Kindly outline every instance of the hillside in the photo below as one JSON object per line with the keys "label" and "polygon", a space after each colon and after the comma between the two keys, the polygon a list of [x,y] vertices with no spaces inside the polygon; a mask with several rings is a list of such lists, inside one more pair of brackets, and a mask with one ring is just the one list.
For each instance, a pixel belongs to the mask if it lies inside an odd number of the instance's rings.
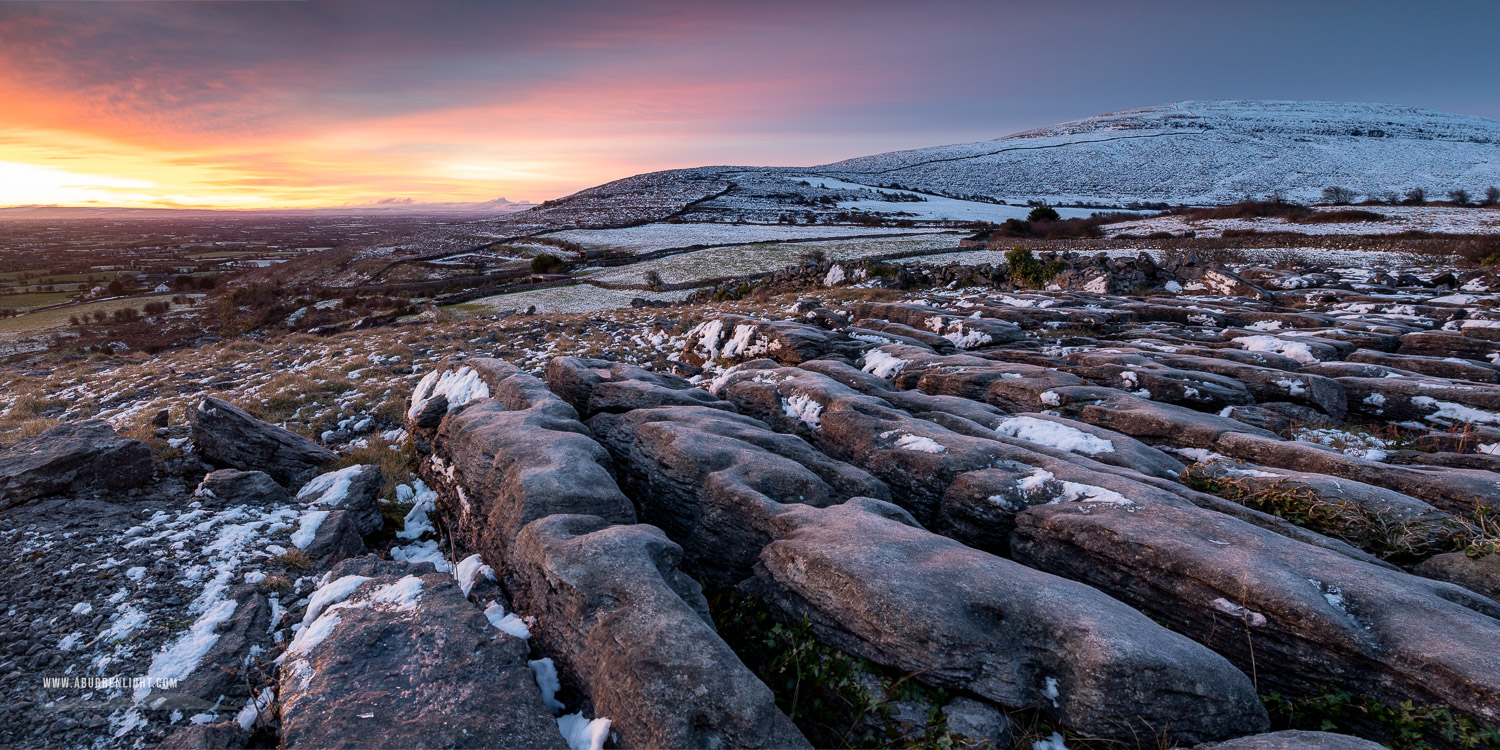
{"label": "hillside", "polygon": [[1293,200],[1313,201],[1329,184],[1350,188],[1367,197],[1420,187],[1437,197],[1456,187],[1475,192],[1500,182],[1500,121],[1423,109],[1377,104],[1274,101],[1189,101],[1121,111],[1024,132],[996,140],[874,155],[817,167],[812,171],[864,183],[898,183],[918,190],[1013,200],[1039,199],[1062,204],[1086,203],[1119,204],[1136,201],[1217,205],[1278,192]]}
{"label": "hillside", "polygon": [[1104,114],[986,141],[887,153],[811,167],[712,166],[644,174],[591,188],[526,211],[476,224],[502,237],[581,227],[615,227],[654,221],[850,223],[873,216],[919,223],[997,221],[1024,216],[1027,203],[1091,207],[1126,207],[1147,204],[1219,205],[1277,194],[1294,201],[1315,202],[1327,186],[1352,188],[1361,199],[1396,200],[1415,187],[1437,200],[1460,187],[1476,197],[1500,181],[1500,120],[1408,107],[1378,104],[1272,101],[1214,101],[1174,103]]}

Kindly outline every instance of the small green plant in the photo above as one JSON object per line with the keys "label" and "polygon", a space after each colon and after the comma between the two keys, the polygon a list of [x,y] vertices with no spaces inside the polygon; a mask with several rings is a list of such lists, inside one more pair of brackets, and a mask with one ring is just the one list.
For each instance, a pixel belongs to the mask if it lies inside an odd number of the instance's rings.
{"label": "small green plant", "polygon": [[812,248],[799,254],[799,258],[805,263],[820,264],[824,262],[828,259],[826,251],[820,248]]}
{"label": "small green plant", "polygon": [[1300,699],[1288,698],[1277,693],[1260,696],[1271,718],[1273,730],[1294,729],[1347,733],[1378,739],[1396,750],[1433,750],[1437,748],[1454,747],[1464,750],[1492,750],[1500,747],[1500,729],[1480,725],[1474,718],[1456,713],[1449,706],[1417,705],[1409,700],[1392,705],[1367,696],[1357,697],[1345,690],[1334,688],[1317,695]]}
{"label": "small green plant", "polygon": [[[818,747],[920,747],[941,748],[964,747],[967,740],[947,732],[940,709],[949,699],[947,692],[918,683],[912,674],[900,674],[818,642],[808,619],[789,623],[777,621],[766,602],[731,590],[714,596],[709,603],[719,634],[774,693],[778,705]],[[912,725],[893,720],[898,702],[910,701],[931,707],[922,736],[915,736]]]}
{"label": "small green plant", "polygon": [[561,272],[567,265],[559,256],[549,253],[541,253],[532,258],[531,263],[531,269],[533,273],[544,274],[553,274]]}
{"label": "small green plant", "polygon": [[1055,260],[1050,263],[1044,263],[1038,260],[1028,248],[1016,247],[1006,252],[1006,261],[1012,283],[1027,288],[1039,288],[1063,269],[1063,263]]}
{"label": "small green plant", "polygon": [[258,590],[263,593],[277,593],[286,591],[292,588],[292,582],[287,576],[279,574],[267,575],[257,585]]}
{"label": "small green plant", "polygon": [[1056,222],[1061,220],[1059,213],[1053,208],[1045,204],[1033,208],[1028,214],[1027,221],[1032,223],[1043,222]]}
{"label": "small green plant", "polygon": [[1404,519],[1391,512],[1366,507],[1354,502],[1325,496],[1314,488],[1292,481],[1282,480],[1259,484],[1248,478],[1215,476],[1202,465],[1194,465],[1184,471],[1182,479],[1190,488],[1216,495],[1354,545],[1385,559],[1400,563],[1412,563],[1442,552],[1460,551],[1475,559],[1500,552],[1500,523],[1495,510],[1477,502],[1474,514],[1469,519],[1445,515],[1428,518]]}
{"label": "small green plant", "polygon": [[285,570],[293,570],[302,571],[311,569],[313,565],[313,560],[303,549],[293,547],[288,549],[283,553],[271,558],[271,563],[276,566]]}

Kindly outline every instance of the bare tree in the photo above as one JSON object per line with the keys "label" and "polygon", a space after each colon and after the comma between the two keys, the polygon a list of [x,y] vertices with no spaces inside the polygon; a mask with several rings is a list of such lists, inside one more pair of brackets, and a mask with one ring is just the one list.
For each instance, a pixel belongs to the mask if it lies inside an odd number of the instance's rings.
{"label": "bare tree", "polygon": [[1463,206],[1468,205],[1471,197],[1467,190],[1460,188],[1448,191],[1448,197],[1450,201],[1458,205]]}
{"label": "bare tree", "polygon": [[1346,205],[1352,202],[1357,195],[1355,191],[1351,189],[1339,186],[1329,186],[1324,189],[1322,193],[1322,198],[1324,202],[1336,205]]}
{"label": "bare tree", "polygon": [[1491,186],[1486,189],[1481,205],[1490,206],[1500,203],[1500,187]]}
{"label": "bare tree", "polygon": [[1426,194],[1424,189],[1420,187],[1413,187],[1406,192],[1403,202],[1409,204],[1421,204],[1426,202]]}

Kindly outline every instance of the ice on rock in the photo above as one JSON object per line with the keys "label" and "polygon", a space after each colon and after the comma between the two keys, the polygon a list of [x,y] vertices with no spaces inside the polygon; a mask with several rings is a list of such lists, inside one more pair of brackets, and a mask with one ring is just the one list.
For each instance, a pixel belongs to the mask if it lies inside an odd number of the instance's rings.
{"label": "ice on rock", "polygon": [[466,365],[455,370],[430,372],[421,379],[413,392],[411,405],[407,412],[408,419],[416,419],[428,402],[440,395],[444,396],[447,400],[449,410],[474,400],[490,396],[488,387],[480,377],[478,372]]}
{"label": "ice on rock", "polygon": [[1006,419],[995,427],[996,432],[1025,441],[1047,446],[1074,453],[1093,455],[1114,452],[1114,446],[1111,441],[1092,435],[1071,426],[1032,417],[1021,416]]}
{"label": "ice on rock", "polygon": [[908,362],[888,354],[880,349],[873,349],[864,355],[863,371],[888,380],[901,371]]}

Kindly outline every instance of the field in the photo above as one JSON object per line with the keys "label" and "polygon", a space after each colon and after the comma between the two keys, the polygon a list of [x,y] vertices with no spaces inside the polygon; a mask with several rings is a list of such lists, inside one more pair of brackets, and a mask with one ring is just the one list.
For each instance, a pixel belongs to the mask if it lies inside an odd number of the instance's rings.
{"label": "field", "polygon": [[804,226],[768,224],[654,223],[626,228],[595,230],[591,229],[569,230],[550,233],[547,237],[576,243],[586,248],[617,252],[640,253],[675,248],[709,245],[723,245],[784,240],[835,238],[875,235],[894,235],[929,232],[922,229],[864,228],[856,226]]}
{"label": "field", "polygon": [[677,301],[686,297],[693,290],[682,290],[656,293],[637,290],[611,290],[584,284],[577,284],[487,297],[444,308],[463,317],[494,314],[506,311],[520,311],[534,305],[537,313],[584,313],[629,307],[633,298],[644,298],[656,301]]}
{"label": "field", "polygon": [[70,299],[76,293],[69,291],[57,291],[53,292],[35,292],[19,294],[0,295],[0,309],[26,310],[64,303]]}
{"label": "field", "polygon": [[848,260],[901,253],[914,253],[956,245],[962,235],[954,232],[927,233],[869,239],[789,243],[777,242],[711,248],[619,267],[599,269],[581,274],[583,278],[617,284],[644,285],[647,272],[656,271],[666,284],[682,284],[716,278],[768,273],[798,262],[804,254],[821,253],[831,260]]}
{"label": "field", "polygon": [[140,308],[150,301],[169,301],[173,295],[162,294],[103,300],[0,319],[0,337],[13,338],[63,330],[69,327],[71,317],[82,317],[99,312],[110,314],[117,310],[129,308]]}
{"label": "field", "polygon": [[1381,221],[1368,221],[1325,223],[1295,223],[1279,217],[1267,217],[1251,219],[1192,219],[1175,215],[1167,215],[1106,225],[1106,234],[1114,238],[1122,234],[1143,236],[1158,232],[1178,234],[1190,231],[1203,238],[1220,237],[1225,232],[1291,232],[1307,235],[1392,235],[1410,232],[1453,234],[1500,234],[1500,208],[1483,208],[1444,206],[1382,206],[1317,206],[1313,210],[1323,213],[1352,208],[1365,209],[1386,217]]}

